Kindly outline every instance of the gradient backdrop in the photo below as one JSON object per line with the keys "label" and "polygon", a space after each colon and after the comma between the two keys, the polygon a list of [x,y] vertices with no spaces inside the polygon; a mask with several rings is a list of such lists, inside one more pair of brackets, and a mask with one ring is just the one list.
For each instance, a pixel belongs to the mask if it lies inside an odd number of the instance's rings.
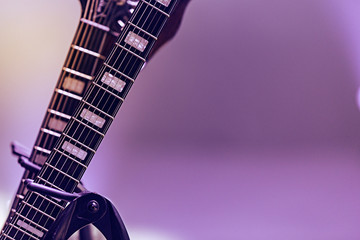
{"label": "gradient backdrop", "polygon": [[[325,240],[360,240],[360,115],[356,102],[357,89],[360,76],[360,2],[352,0],[193,0],[186,13],[183,24],[176,38],[160,51],[139,77],[84,177],[87,187],[108,197],[115,203],[129,230],[132,239],[149,240],[263,240],[267,239],[286,240],[320,239]],[[80,6],[76,0],[27,0],[8,1],[0,0],[0,148],[1,152],[0,173],[0,217],[2,222],[7,214],[8,204],[17,187],[22,171],[10,153],[10,140],[18,140],[31,148],[33,144],[74,33],[80,13]]]}

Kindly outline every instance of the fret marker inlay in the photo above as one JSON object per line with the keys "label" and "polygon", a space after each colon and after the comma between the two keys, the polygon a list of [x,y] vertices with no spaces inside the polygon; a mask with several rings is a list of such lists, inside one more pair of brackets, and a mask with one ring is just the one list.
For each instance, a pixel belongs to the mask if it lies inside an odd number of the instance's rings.
{"label": "fret marker inlay", "polygon": [[105,123],[105,119],[88,110],[89,109],[83,109],[80,115],[82,118],[90,122],[100,128],[102,128]]}
{"label": "fret marker inlay", "polygon": [[67,122],[53,117],[51,118],[50,119],[48,123],[48,128],[61,132],[65,129]]}
{"label": "fret marker inlay", "polygon": [[79,94],[83,94],[82,93],[85,87],[85,83],[81,81],[74,78],[68,77],[66,77],[64,81],[62,86],[65,90],[69,90],[75,92]]}
{"label": "fret marker inlay", "polygon": [[147,40],[143,38],[131,31],[130,30],[125,39],[125,42],[135,48],[141,52],[143,52],[145,49],[148,43],[148,41]]}
{"label": "fret marker inlay", "polygon": [[156,0],[156,1],[165,6],[168,7],[171,1],[172,0]]}
{"label": "fret marker inlay", "polygon": [[30,232],[31,232],[41,238],[44,234],[44,233],[37,229],[24,222],[20,220],[18,220],[17,223],[17,225],[25,229]]}
{"label": "fret marker inlay", "polygon": [[126,84],[127,83],[118,78],[108,72],[105,72],[104,76],[101,78],[101,82],[102,82],[114,89],[118,91],[118,92],[122,92],[122,91]]}
{"label": "fret marker inlay", "polygon": [[88,153],[78,147],[72,144],[67,141],[65,141],[62,146],[62,149],[75,156],[82,160],[84,160]]}

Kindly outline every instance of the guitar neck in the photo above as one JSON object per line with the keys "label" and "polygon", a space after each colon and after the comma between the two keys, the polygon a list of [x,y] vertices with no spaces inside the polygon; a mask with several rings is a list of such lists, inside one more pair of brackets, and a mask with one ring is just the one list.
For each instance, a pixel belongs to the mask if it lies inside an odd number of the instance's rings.
{"label": "guitar neck", "polygon": [[[32,151],[30,161],[42,166],[52,150],[69,120],[73,114],[76,108],[79,104],[90,84],[96,71],[98,70],[108,54],[119,33],[112,32],[107,28],[103,27],[99,24],[95,24],[81,20],[77,28],[76,33],[72,42],[60,75],[54,91]],[[35,174],[27,170],[25,170],[16,193],[9,215],[5,223],[4,229],[15,214],[18,204],[24,197],[27,191],[24,182],[25,179],[34,178]]]}
{"label": "guitar neck", "polygon": [[[162,29],[177,1],[173,0],[141,0],[135,9],[131,18],[125,26],[110,54],[100,68],[84,97],[79,99],[80,103],[74,114],[70,119],[49,157],[45,162],[39,174],[35,179],[36,183],[42,184],[62,191],[73,192],[78,184],[111,124],[114,118],[147,58]],[[24,198],[11,221],[0,236],[0,240],[5,239],[20,239],[24,237],[28,239],[42,239],[60,212],[65,208],[66,202],[61,201],[35,192],[28,192]]]}

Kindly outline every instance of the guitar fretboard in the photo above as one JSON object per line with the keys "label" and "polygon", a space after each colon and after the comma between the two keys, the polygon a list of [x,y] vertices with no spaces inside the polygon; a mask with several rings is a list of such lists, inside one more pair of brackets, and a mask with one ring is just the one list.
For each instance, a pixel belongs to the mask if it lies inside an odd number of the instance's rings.
{"label": "guitar fretboard", "polygon": [[[116,40],[119,33],[113,32],[103,27],[102,23],[105,19],[99,19],[99,23],[95,23],[90,21],[85,21],[85,18],[90,16],[84,14],[79,24],[57,83],[52,97],[33,148],[30,161],[42,166],[46,160],[65,127],[76,109],[93,79],[94,75],[101,65],[111,50],[111,46]],[[24,184],[25,179],[33,179],[36,175],[26,169],[23,175],[19,186],[12,204],[11,210],[4,225],[4,229],[15,214],[20,201],[25,197],[27,190]]]}
{"label": "guitar fretboard", "polygon": [[[50,155],[36,178],[34,182],[68,192],[73,192],[76,187],[109,128],[114,118],[147,58],[165,23],[176,4],[176,0],[141,0],[137,6],[131,18],[125,26],[110,54],[102,65],[94,80],[83,98],[78,98],[80,104],[72,117],[67,117],[69,121]],[[0,239],[41,239],[46,233],[59,214],[65,208],[66,203],[34,192],[28,192],[24,198],[11,221],[0,236]],[[66,116],[71,116],[63,111]],[[71,68],[75,71],[80,70]]]}

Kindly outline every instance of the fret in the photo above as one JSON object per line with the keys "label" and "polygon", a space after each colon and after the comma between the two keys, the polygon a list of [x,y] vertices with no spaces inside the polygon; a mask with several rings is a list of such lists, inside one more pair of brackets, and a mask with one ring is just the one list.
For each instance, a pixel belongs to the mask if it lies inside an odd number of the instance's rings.
{"label": "fret", "polygon": [[20,217],[25,220],[29,222],[37,227],[42,229],[42,230],[47,232],[49,230],[40,225],[35,222],[34,222],[30,219],[29,219],[21,214],[17,212],[14,214],[17,215],[19,217]]}
{"label": "fret", "polygon": [[[107,71],[101,79],[101,83],[102,82],[119,92],[122,92],[123,88],[126,84],[126,82],[121,80],[121,79],[116,78],[120,81],[123,82],[123,86],[117,87],[119,85],[118,82],[115,82],[112,80],[103,79],[106,78],[106,74],[108,76],[114,76],[108,72]],[[124,99],[116,94],[112,92],[108,89],[107,89],[95,82],[93,82],[94,85],[100,88],[106,92],[112,95],[121,101],[124,102]]]}
{"label": "fret", "polygon": [[55,148],[54,147],[54,151],[64,156],[74,162],[86,169],[87,169],[87,166],[79,161],[66,154],[65,152],[61,152],[61,151]]}
{"label": "fret", "polygon": [[[110,115],[104,111],[103,111],[100,109],[89,103],[84,100],[82,100],[82,104],[83,102],[84,104],[89,106],[95,109],[95,110],[108,117],[112,120],[114,120],[114,117]],[[109,93],[123,100],[123,99],[119,97],[110,91],[109,91],[106,89],[95,83],[96,85]]]}
{"label": "fret", "polygon": [[73,118],[75,121],[81,124],[87,128],[95,132],[101,136],[104,137],[105,135],[99,131],[89,126],[85,123],[75,118]]}
{"label": "fret", "polygon": [[168,18],[168,16],[164,15],[163,12],[158,11],[161,7],[160,6],[156,6],[153,4],[142,4],[141,6],[141,10],[145,12],[145,14],[146,18],[141,15],[136,15],[130,19],[130,22],[156,37],[158,37],[162,28],[164,24]]}
{"label": "fret", "polygon": [[104,66],[119,74],[124,77],[133,82],[135,81],[135,80],[128,76],[116,69],[106,63],[103,63]]}
{"label": "fret", "polygon": [[144,0],[142,0],[140,1],[146,4],[154,9],[159,12],[166,16],[168,19],[170,16],[170,15],[162,10],[153,5],[148,2]]}
{"label": "fret", "polygon": [[45,163],[44,168],[44,170],[39,176],[41,180],[46,181],[45,184],[47,184],[53,187],[55,186],[58,190],[65,191],[70,191],[72,187],[73,184],[78,185],[79,181],[73,177],[50,164]]}
{"label": "fret", "polygon": [[23,198],[24,200],[24,195],[18,194],[16,194],[16,198],[18,198],[22,200]]}
{"label": "fret", "polygon": [[[21,220],[18,220],[17,223],[18,226],[21,227],[26,230],[32,233],[33,234],[34,234],[41,238],[44,234],[43,232],[39,230],[34,227],[30,226],[31,225]],[[23,219],[24,217],[20,215]],[[48,231],[45,228],[46,232]]]}
{"label": "fret", "polygon": [[40,138],[37,140],[36,145],[44,149],[46,149],[51,150],[54,144],[55,143],[57,142],[59,137],[59,133],[54,134],[48,133],[48,131],[44,130],[46,131],[41,130],[42,133]]}
{"label": "fret", "polygon": [[[101,129],[104,125],[106,122],[106,120],[88,109],[89,108],[83,108],[80,114],[80,117],[84,120]],[[82,120],[81,122],[83,123]],[[101,133],[100,135],[102,135]]]}
{"label": "fret", "polygon": [[[56,168],[70,176],[78,181],[84,173],[87,168],[88,167],[84,167],[85,163],[85,162],[80,164],[76,161],[72,161],[72,159],[68,159],[65,155],[56,151],[54,154],[54,158],[53,158],[49,161],[48,162],[49,165]],[[47,175],[47,173],[49,177],[48,180],[51,181],[55,183],[51,178],[57,177],[54,174],[44,171],[43,175]],[[63,179],[68,183],[67,179]],[[57,184],[60,186],[61,183]]]}
{"label": "fret", "polygon": [[8,239],[13,240],[17,240],[13,238],[6,234],[7,233],[2,232],[2,235]]}
{"label": "fret", "polygon": [[[69,55],[69,59],[64,65],[64,72],[76,75],[73,77],[79,77],[87,81],[92,80],[96,69],[94,66],[96,67],[97,63],[104,61],[103,60],[93,54],[89,54],[88,52],[85,52],[86,47],[74,44],[72,44],[80,47],[76,48],[71,48],[71,54]],[[77,59],[81,59],[81,60],[86,62],[88,64],[76,64]]]}
{"label": "fret", "polygon": [[[79,147],[84,147],[90,151],[94,153],[98,147],[99,140],[103,139],[106,128],[99,129],[99,130],[95,131],[92,129],[98,129],[95,125],[93,126],[95,127],[90,127],[89,124],[85,124],[83,121],[79,122],[74,119],[69,124],[69,128],[65,131],[64,135],[65,137],[69,137],[69,142],[74,141],[76,146],[77,142],[83,144]],[[78,115],[74,118],[76,118],[80,120]]]}
{"label": "fret", "polygon": [[95,57],[99,58],[103,60],[105,60],[105,56],[103,56],[99,53],[95,52],[85,48],[72,44],[71,47],[76,50],[80,51]]}
{"label": "fret", "polygon": [[45,128],[41,128],[40,130],[45,133],[52,135],[56,137],[60,137],[62,135],[58,133],[51,130]]}
{"label": "fret", "polygon": [[71,116],[58,111],[52,109],[48,109],[48,112],[55,115],[69,120],[70,118],[71,120]]}
{"label": "fret", "polygon": [[104,32],[109,32],[110,30],[110,28],[101,24],[95,22],[84,18],[81,18],[80,21],[84,23],[92,26],[101,30],[106,31]]}
{"label": "fret", "polygon": [[32,192],[32,193],[37,195],[37,197],[39,197],[50,202],[58,207],[63,210],[64,209],[65,209],[63,206],[57,203],[48,197],[45,196],[40,194],[41,193],[36,192]]}
{"label": "fret", "polygon": [[75,94],[73,94],[69,92],[59,89],[55,89],[56,92],[58,93],[77,100],[82,100],[82,97]]}
{"label": "fret", "polygon": [[52,165],[46,162],[45,161],[45,165],[53,169],[67,177],[78,183],[80,182],[79,180],[73,177],[59,169]]}
{"label": "fret", "polygon": [[128,49],[118,43],[115,43],[116,45],[124,50],[138,58],[144,62],[146,62],[146,60],[142,57],[140,56]]}
{"label": "fret", "polygon": [[34,239],[39,240],[41,239],[34,236],[30,233],[29,233],[25,230],[24,230],[21,228],[11,223],[9,223],[9,227],[10,225],[13,229],[14,228],[19,231],[25,234]]}
{"label": "fret", "polygon": [[63,135],[73,141],[77,144],[81,146],[94,153],[96,152],[95,150],[82,143],[76,139],[70,136],[65,133],[63,133]]}
{"label": "fret", "polygon": [[[34,210],[36,212],[41,214],[54,221],[57,220],[54,217],[43,211],[39,209],[25,201],[22,202],[22,203],[27,206]],[[61,190],[60,188],[59,190]]]}
{"label": "fret", "polygon": [[65,191],[64,189],[48,181],[42,177],[40,176],[35,177],[44,182],[43,186],[44,185],[46,185],[46,184],[53,188],[57,188],[56,189],[61,191]]}
{"label": "fret", "polygon": [[88,75],[72,69],[65,67],[63,67],[63,69],[64,71],[75,75],[88,80],[92,80],[93,78],[92,76]]}
{"label": "fret", "polygon": [[[93,82],[92,86],[91,87],[92,92],[85,97],[84,100],[85,101],[98,109],[99,109],[104,112],[107,112],[108,115],[115,116],[119,108],[124,101],[124,98],[126,91],[122,92],[121,95],[123,96],[119,96],[116,94],[112,94],[105,90],[100,84]],[[127,84],[127,88],[128,87],[132,84]]]}
{"label": "fret", "polygon": [[46,154],[50,154],[52,152],[50,150],[46,149],[43,148],[38,146],[34,146],[34,149],[38,151],[42,152]]}
{"label": "fret", "polygon": [[129,21],[128,22],[129,24],[134,27],[138,29],[144,33],[151,37],[155,40],[159,39],[155,36],[149,33],[143,29],[133,23]]}
{"label": "fret", "polygon": [[70,154],[71,154],[78,158],[82,160],[86,160],[85,159],[87,155],[87,152],[72,144],[67,141],[65,141],[61,147],[64,150]]}

